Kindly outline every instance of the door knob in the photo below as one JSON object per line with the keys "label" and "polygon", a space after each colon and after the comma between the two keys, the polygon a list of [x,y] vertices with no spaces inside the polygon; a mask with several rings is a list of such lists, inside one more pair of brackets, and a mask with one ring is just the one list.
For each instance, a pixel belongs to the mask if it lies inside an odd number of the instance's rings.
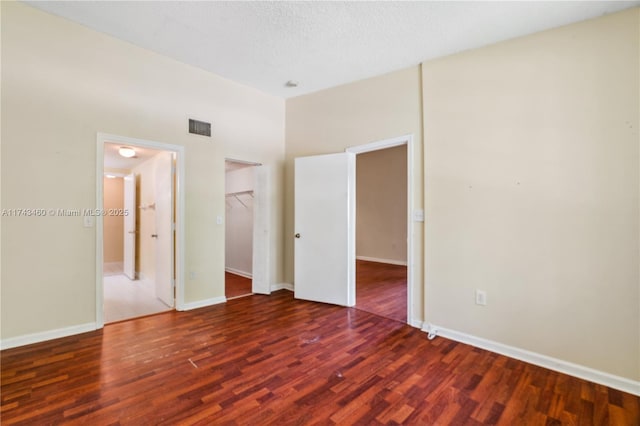
{"label": "door knob", "polygon": [[301,237],[300,233],[296,233],[295,236],[295,238],[300,238]]}
{"label": "door knob", "polygon": [[153,238],[157,238],[159,236],[156,234],[151,234],[152,239]]}

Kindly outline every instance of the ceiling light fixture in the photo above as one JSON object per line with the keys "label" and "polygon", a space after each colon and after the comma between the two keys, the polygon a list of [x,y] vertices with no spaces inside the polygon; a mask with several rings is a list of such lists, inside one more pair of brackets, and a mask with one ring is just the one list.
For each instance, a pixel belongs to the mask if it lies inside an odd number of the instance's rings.
{"label": "ceiling light fixture", "polygon": [[129,147],[120,147],[118,153],[122,156],[128,158],[134,157],[136,153],[134,149]]}
{"label": "ceiling light fixture", "polygon": [[297,83],[299,82],[294,80],[290,80],[286,82],[285,86],[288,87],[297,87],[299,83]]}
{"label": "ceiling light fixture", "polygon": [[116,176],[111,174],[106,174],[105,177],[111,179],[117,178],[116,177]]}

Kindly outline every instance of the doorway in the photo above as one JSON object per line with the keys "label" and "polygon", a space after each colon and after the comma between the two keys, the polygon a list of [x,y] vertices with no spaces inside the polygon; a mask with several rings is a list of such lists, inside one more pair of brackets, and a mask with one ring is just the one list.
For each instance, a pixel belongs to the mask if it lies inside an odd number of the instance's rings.
{"label": "doorway", "polygon": [[356,308],[403,322],[412,322],[413,306],[413,274],[411,269],[413,264],[413,166],[413,135],[407,135],[348,148],[346,151],[356,154]]}
{"label": "doorway", "polygon": [[227,300],[247,296],[253,294],[254,260],[254,225],[256,217],[255,208],[256,168],[259,164],[242,161],[226,159],[225,164],[225,295]]}
{"label": "doorway", "polygon": [[407,322],[407,145],[400,145],[393,147],[357,154],[356,161],[356,308],[402,322]]}
{"label": "doorway", "polygon": [[182,261],[182,239],[180,213],[184,201],[179,184],[181,181],[182,147],[112,135],[98,134],[99,178],[96,223],[97,246],[96,265],[96,301],[98,326],[109,323],[171,310],[181,304],[175,293],[182,295],[180,274]]}
{"label": "doorway", "polygon": [[[406,145],[406,184],[405,195],[406,239],[397,243],[398,248],[406,247],[406,265],[398,265],[406,269],[405,294],[393,294],[394,298],[405,301],[406,316],[399,320],[413,324],[413,219],[413,135],[399,137],[347,148],[344,153],[338,153],[296,158],[294,170],[294,242],[294,277],[296,298],[346,306],[356,306],[356,189],[356,155]],[[416,220],[421,220],[422,212],[416,210]]]}

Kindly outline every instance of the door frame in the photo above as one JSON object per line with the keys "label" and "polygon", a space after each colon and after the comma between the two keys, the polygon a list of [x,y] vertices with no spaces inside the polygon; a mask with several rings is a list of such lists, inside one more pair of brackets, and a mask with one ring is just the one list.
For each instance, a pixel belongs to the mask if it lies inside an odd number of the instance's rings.
{"label": "door frame", "polygon": [[[175,195],[176,199],[175,226],[175,242],[174,253],[176,269],[175,274],[175,290],[176,294],[175,305],[175,310],[184,310],[184,244],[185,226],[184,222],[185,202],[184,184],[185,172],[185,150],[183,146],[98,132],[96,138],[97,145],[96,154],[96,209],[102,210],[104,205],[103,197],[104,191],[103,183],[104,169],[104,143],[113,143],[136,147],[142,147],[159,150],[174,152],[176,156],[176,170]],[[96,315],[96,329],[104,328],[104,295],[103,272],[103,251],[104,229],[103,219],[102,215],[96,215]]]}
{"label": "door frame", "polygon": [[[414,202],[414,168],[413,164],[414,150],[414,138],[413,134],[405,135],[346,148],[346,152],[357,154],[375,151],[405,145],[407,146],[407,324],[413,324],[413,311],[414,285],[415,275],[413,270],[414,266],[414,224],[413,215],[415,203]],[[355,192],[351,196],[353,205],[357,207],[355,201]],[[356,305],[357,303],[357,293],[356,295]]]}

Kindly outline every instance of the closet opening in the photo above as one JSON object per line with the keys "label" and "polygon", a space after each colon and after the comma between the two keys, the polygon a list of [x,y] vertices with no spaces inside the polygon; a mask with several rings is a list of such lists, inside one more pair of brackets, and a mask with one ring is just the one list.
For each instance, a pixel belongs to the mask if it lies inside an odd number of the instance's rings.
{"label": "closet opening", "polygon": [[256,177],[255,169],[259,164],[235,160],[225,160],[225,296],[227,300],[245,296],[253,294],[254,227],[255,216],[254,207],[254,196]]}

